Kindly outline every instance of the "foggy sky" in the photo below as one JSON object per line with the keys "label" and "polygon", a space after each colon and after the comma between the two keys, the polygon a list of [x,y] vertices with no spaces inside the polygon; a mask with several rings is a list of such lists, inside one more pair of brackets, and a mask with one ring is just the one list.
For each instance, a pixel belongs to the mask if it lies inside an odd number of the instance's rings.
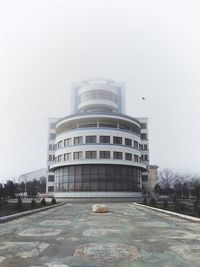
{"label": "foggy sky", "polygon": [[[46,168],[47,152],[47,117],[62,117],[70,114],[70,97],[71,83],[93,77],[108,78],[126,83],[126,110],[128,115],[139,117],[149,117],[150,123],[150,164],[156,164],[161,168],[171,168],[175,170],[196,173],[200,173],[199,155],[200,141],[200,125],[199,121],[200,109],[200,20],[199,12],[200,8],[200,1],[170,0],[166,1],[154,0],[64,0],[2,1],[0,3],[0,120],[1,124],[0,139],[0,179],[5,180],[9,178],[17,177],[21,174],[41,168]],[[140,97],[145,97],[147,101],[142,101]]]}

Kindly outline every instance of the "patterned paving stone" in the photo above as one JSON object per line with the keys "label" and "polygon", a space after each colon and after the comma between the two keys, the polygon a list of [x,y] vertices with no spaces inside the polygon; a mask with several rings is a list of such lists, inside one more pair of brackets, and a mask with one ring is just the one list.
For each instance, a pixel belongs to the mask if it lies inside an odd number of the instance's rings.
{"label": "patterned paving stone", "polygon": [[[41,252],[45,250],[45,249],[50,245],[46,243],[34,242],[0,242],[0,252],[3,253],[3,252],[7,254],[7,258],[8,256],[11,257],[19,257],[23,259],[39,256]],[[6,257],[2,257],[3,259],[3,261]]]}
{"label": "patterned paving stone", "polygon": [[0,256],[0,263],[4,261],[5,259],[5,257]]}
{"label": "patterned paving stone", "polygon": [[80,257],[80,258],[93,260],[94,259],[101,259],[102,263],[107,261],[116,262],[116,261],[124,259],[129,260],[130,263],[140,257],[140,255],[136,247],[118,243],[106,243],[102,244],[96,243],[89,243],[80,246],[76,248],[76,250],[74,254],[75,257]]}
{"label": "patterned paving stone", "polygon": [[187,260],[195,261],[199,262],[199,267],[200,265],[200,245],[180,245],[178,246],[171,246],[170,248],[178,255],[182,257]]}
{"label": "patterned paving stone", "polygon": [[44,221],[38,224],[48,226],[55,225],[67,225],[71,223],[71,221],[67,220],[46,220],[48,221]]}
{"label": "patterned paving stone", "polygon": [[108,214],[91,214],[91,203],[84,203],[75,203],[71,206],[65,205],[47,212],[43,212],[25,217],[0,225],[0,266],[3,267],[70,267],[177,267],[200,267],[199,251],[200,245],[200,224],[192,222],[183,218],[179,218],[152,211],[144,207],[141,209],[130,203],[107,203],[110,211]]}
{"label": "patterned paving stone", "polygon": [[30,266],[33,267],[69,267],[69,265],[64,264],[57,262],[53,263],[46,263],[41,265],[35,266]]}
{"label": "patterned paving stone", "polygon": [[89,236],[87,237],[92,236],[94,237],[103,236],[115,234],[118,234],[123,233],[119,230],[111,229],[88,229],[83,232],[83,236]]}
{"label": "patterned paving stone", "polygon": [[38,237],[43,236],[54,236],[59,235],[62,231],[61,229],[45,228],[34,228],[30,229],[27,229],[17,234],[20,236],[33,236],[37,237],[38,235]]}

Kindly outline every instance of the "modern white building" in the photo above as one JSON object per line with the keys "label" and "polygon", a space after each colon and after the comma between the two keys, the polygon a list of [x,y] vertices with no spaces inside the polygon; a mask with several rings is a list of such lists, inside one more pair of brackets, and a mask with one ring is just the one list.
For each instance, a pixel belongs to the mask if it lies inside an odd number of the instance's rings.
{"label": "modern white building", "polygon": [[110,80],[100,79],[93,79],[74,84],[72,90],[72,115],[60,119],[56,118],[49,119],[48,165],[48,174],[47,193],[59,197],[126,197],[141,196],[142,186],[142,181],[148,181],[149,161],[148,118],[135,118],[125,115],[125,101],[124,84]]}

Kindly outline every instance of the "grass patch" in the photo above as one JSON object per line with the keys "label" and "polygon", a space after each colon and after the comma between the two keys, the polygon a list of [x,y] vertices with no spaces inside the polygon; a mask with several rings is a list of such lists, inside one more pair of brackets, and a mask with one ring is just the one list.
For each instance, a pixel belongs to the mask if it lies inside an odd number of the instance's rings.
{"label": "grass patch", "polygon": [[[35,207],[33,208],[31,205],[31,203],[22,203],[22,208],[19,210],[16,205],[16,203],[10,203],[6,206],[1,206],[0,209],[0,217],[2,217],[15,214],[26,211],[34,210],[40,208],[45,207],[40,205],[42,204],[38,203],[35,203]],[[52,204],[50,203],[46,203],[46,206],[52,206]]]}
{"label": "grass patch", "polygon": [[156,205],[146,204],[148,206],[157,208],[173,212],[179,213],[185,215],[196,217],[200,218],[200,207],[199,207],[195,210],[193,206],[194,205],[183,203],[179,202],[181,203],[168,203],[167,207],[163,204],[165,203],[157,203]]}

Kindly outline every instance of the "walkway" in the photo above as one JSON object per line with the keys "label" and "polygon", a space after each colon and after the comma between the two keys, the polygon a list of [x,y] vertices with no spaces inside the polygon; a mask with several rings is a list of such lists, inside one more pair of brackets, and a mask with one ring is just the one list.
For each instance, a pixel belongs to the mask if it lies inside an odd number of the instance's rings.
{"label": "walkway", "polygon": [[200,224],[174,217],[166,215],[143,208],[137,207],[130,203],[109,203],[110,211],[108,214],[92,214],[90,203],[74,203],[70,204],[5,223],[0,225],[0,267],[15,267],[57,267],[75,267],[82,266],[99,267],[120,266],[124,267],[128,266],[135,267],[195,267],[200,266]]}

